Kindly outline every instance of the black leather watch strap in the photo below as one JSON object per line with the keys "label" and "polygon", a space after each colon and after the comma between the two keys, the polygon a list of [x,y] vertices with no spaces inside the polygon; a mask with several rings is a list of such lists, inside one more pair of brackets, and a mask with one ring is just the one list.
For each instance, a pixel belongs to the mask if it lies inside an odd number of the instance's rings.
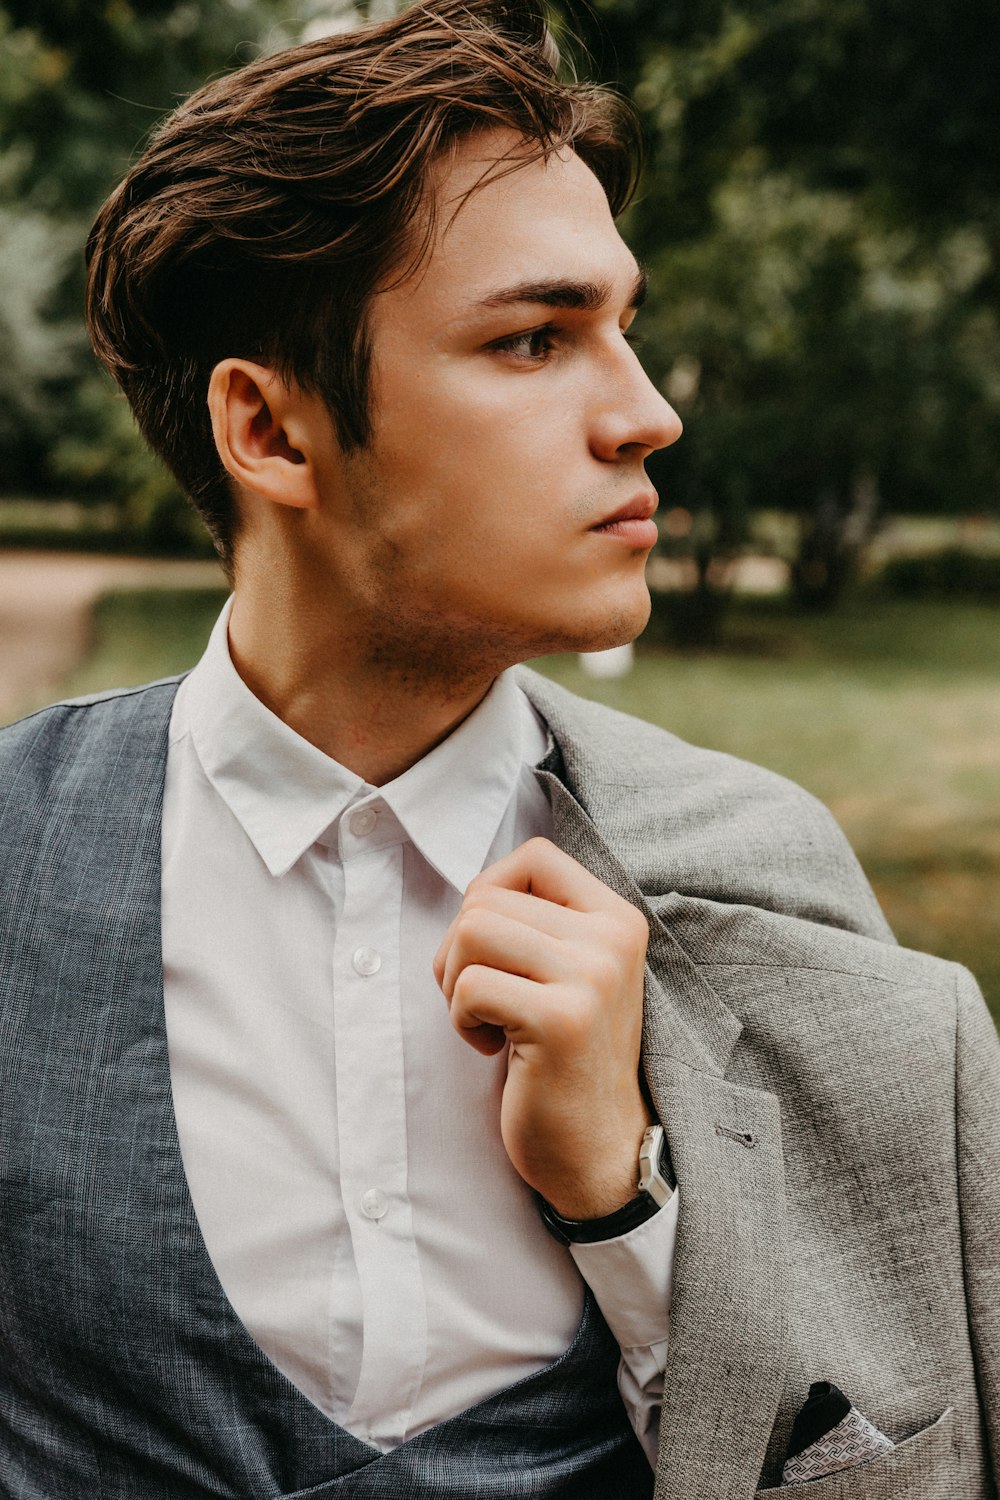
{"label": "black leather watch strap", "polygon": [[550,1233],[563,1244],[581,1243],[594,1243],[619,1237],[642,1224],[658,1212],[660,1207],[646,1192],[641,1194],[614,1212],[599,1218],[587,1220],[569,1220],[559,1215],[545,1199],[538,1197],[542,1219]]}

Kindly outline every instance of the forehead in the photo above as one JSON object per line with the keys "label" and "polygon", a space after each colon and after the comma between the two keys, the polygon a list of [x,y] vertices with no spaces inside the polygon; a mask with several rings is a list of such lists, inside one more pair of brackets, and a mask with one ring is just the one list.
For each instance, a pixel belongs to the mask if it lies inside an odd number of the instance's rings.
{"label": "forehead", "polygon": [[[558,280],[609,284],[626,295],[635,283],[637,263],[618,233],[602,186],[587,165],[570,150],[531,161],[509,132],[493,132],[469,138],[435,168],[428,186],[436,220],[429,255],[408,289],[410,298],[434,311],[470,312],[496,301],[507,287]],[[512,150],[513,171],[497,163]]]}

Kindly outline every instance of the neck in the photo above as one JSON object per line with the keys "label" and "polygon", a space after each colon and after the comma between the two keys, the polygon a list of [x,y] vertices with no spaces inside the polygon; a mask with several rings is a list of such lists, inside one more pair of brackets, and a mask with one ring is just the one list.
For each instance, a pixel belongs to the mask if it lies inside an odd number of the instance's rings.
{"label": "neck", "polygon": [[463,658],[459,650],[444,652],[411,642],[397,642],[392,650],[384,633],[345,624],[327,605],[269,594],[265,605],[254,593],[237,592],[229,624],[229,647],[235,669],[253,694],[302,737],[373,786],[380,786],[400,775],[447,737],[483,699],[500,668],[483,664],[479,670],[448,670],[445,663]]}

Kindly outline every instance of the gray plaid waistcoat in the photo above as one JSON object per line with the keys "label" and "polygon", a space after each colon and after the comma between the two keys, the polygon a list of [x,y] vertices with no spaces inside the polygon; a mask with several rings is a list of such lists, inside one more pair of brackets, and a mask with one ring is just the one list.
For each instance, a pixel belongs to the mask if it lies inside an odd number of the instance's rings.
{"label": "gray plaid waistcoat", "polygon": [[274,1367],[250,1337],[223,1293],[200,1234],[183,1173],[173,1114],[163,1013],[160,938],[160,837],[167,731],[175,682],[91,703],[47,710],[0,734],[0,1493],[25,1500],[202,1500],[208,1497],[481,1500],[521,1496],[571,1496],[581,1500],[637,1500],[652,1493],[652,1473],[627,1421],[616,1387],[617,1347],[589,1296],[573,1346],[545,1370],[383,1455],[326,1418]]}

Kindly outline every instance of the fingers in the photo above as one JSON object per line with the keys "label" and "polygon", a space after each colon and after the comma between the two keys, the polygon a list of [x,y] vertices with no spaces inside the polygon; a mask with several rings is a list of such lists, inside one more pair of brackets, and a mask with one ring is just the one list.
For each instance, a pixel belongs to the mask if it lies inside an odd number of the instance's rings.
{"label": "fingers", "polygon": [[456,981],[449,1004],[449,1017],[458,1033],[479,1051],[493,1054],[508,1040],[523,1055],[543,1048],[555,1059],[572,1062],[586,1050],[591,1030],[589,1015],[574,1004],[574,995],[564,986],[548,986],[543,990],[533,981],[483,965],[474,964],[464,967]]}
{"label": "fingers", "polygon": [[628,906],[625,902],[575,860],[547,839],[533,838],[490,867],[473,881],[467,891],[467,896],[474,895],[480,885],[529,893],[544,900],[581,912],[604,911],[615,905]]}
{"label": "fingers", "polygon": [[463,902],[462,911],[486,909],[502,914],[559,940],[574,940],[578,937],[582,921],[586,922],[586,915],[532,894],[486,883],[473,882]]}
{"label": "fingers", "polygon": [[[570,912],[565,908],[518,891],[479,884],[466,895],[459,913],[447,930],[435,957],[433,966],[436,979],[448,995],[444,976],[449,969],[448,960],[459,932],[464,931],[468,937],[482,924],[487,924],[489,913],[511,920],[531,933],[566,942],[573,942],[579,939],[579,914]],[[541,962],[539,945],[531,943],[536,970]],[[532,977],[541,977],[538,973],[522,968],[515,961],[511,972],[532,973]],[[511,953],[517,951],[512,942]],[[530,952],[526,963],[532,960]]]}
{"label": "fingers", "polygon": [[464,968],[453,987],[449,1000],[449,1013],[452,1024],[462,1037],[476,1050],[486,1055],[494,1055],[502,1049],[510,1033],[517,1034],[523,1026],[525,1014],[530,1016],[537,992],[536,986],[531,980],[476,964]]}
{"label": "fingers", "polygon": [[535,926],[499,911],[482,906],[473,906],[464,910],[452,925],[442,946],[443,966],[437,977],[446,998],[452,999],[455,982],[462,970],[470,965],[482,965],[540,983],[561,979],[567,976],[567,957],[556,938]]}
{"label": "fingers", "polygon": [[641,913],[546,840],[534,838],[470,883],[458,915],[447,930],[434,961],[434,975],[449,999],[457,975],[466,963],[483,963],[540,982],[566,979],[568,968],[579,964],[586,950],[597,948],[627,964],[630,956],[644,955],[649,926]]}

